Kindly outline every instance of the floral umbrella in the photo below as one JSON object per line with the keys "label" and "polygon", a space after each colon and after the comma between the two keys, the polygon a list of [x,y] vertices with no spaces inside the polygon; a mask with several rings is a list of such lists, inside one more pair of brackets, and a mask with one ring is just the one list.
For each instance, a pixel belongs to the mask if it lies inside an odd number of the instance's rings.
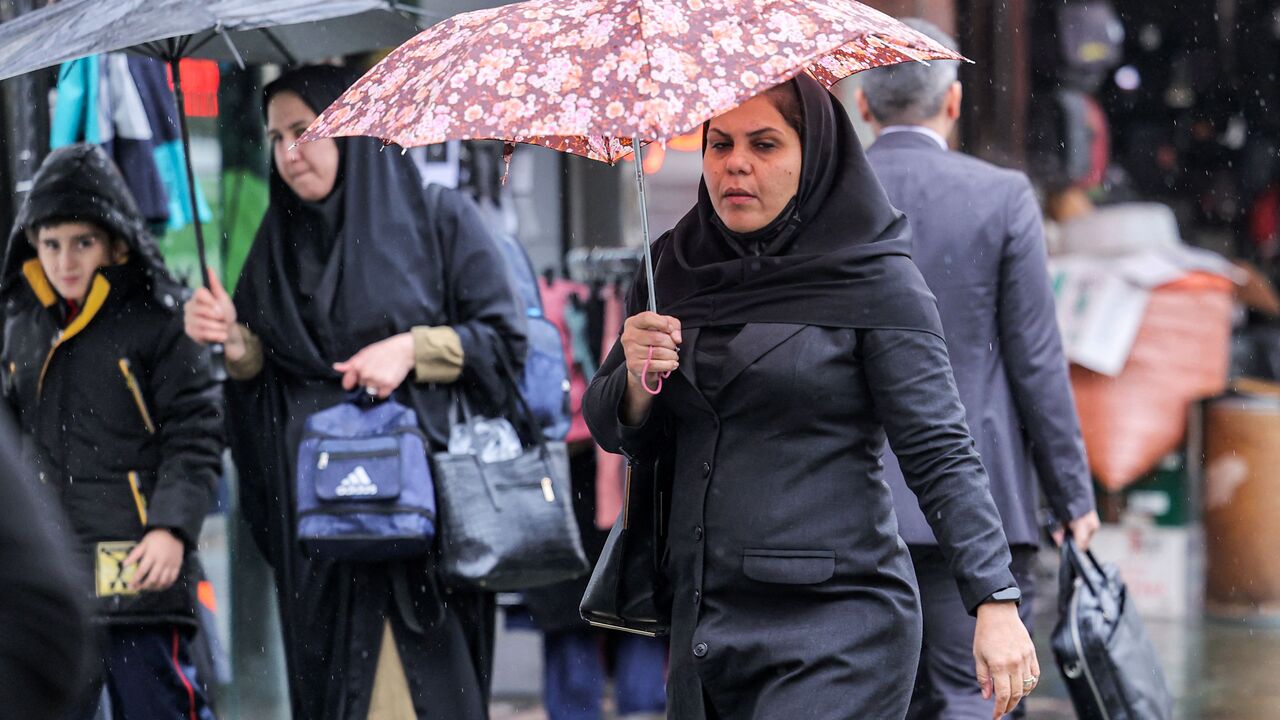
{"label": "floral umbrella", "polygon": [[[902,62],[963,58],[896,20],[853,0],[531,0],[521,3],[461,14],[435,25],[399,47],[367,73],[318,117],[300,141],[343,136],[370,136],[407,147],[470,139],[493,139],[544,146],[613,164],[643,142],[664,141],[686,132],[772,86],[805,71],[827,86],[860,70]],[[651,310],[654,303],[641,163],[637,163]]]}

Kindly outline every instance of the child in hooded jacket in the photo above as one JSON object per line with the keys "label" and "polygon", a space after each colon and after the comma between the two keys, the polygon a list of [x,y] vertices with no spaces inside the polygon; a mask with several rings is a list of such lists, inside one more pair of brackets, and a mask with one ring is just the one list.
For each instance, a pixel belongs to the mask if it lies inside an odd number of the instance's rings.
{"label": "child in hooded jacket", "polygon": [[33,481],[48,485],[66,513],[85,593],[94,598],[103,669],[76,718],[94,718],[104,697],[113,720],[210,720],[214,717],[193,668],[190,644],[197,627],[196,591],[201,572],[194,551],[219,473],[223,438],[221,389],[212,374],[207,353],[184,334],[180,309],[184,291],[169,274],[120,173],[103,150],[93,145],[74,145],[54,151],[40,167],[11,234],[0,279],[0,297],[4,302],[3,343],[0,347],[5,396],[19,420]]}

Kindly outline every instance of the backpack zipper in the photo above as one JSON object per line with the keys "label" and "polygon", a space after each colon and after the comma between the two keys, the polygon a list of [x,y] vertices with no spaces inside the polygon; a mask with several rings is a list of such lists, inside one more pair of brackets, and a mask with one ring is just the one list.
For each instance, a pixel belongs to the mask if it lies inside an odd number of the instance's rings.
{"label": "backpack zipper", "polygon": [[118,365],[146,428],[150,434],[156,434],[156,429],[142,395],[139,384],[131,371],[130,361],[126,358],[119,358]]}
{"label": "backpack zipper", "polygon": [[316,466],[319,471],[327,468],[331,460],[356,460],[375,459],[400,456],[400,448],[387,448],[378,450],[323,451],[319,453]]}

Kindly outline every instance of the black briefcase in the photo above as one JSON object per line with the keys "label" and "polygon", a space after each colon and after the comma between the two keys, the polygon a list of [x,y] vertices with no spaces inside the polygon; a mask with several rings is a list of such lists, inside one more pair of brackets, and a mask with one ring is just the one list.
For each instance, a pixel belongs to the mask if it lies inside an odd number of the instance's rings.
{"label": "black briefcase", "polygon": [[1068,535],[1062,546],[1059,593],[1060,618],[1050,638],[1053,651],[1078,716],[1083,720],[1167,720],[1172,717],[1172,700],[1158,658],[1136,610],[1129,601],[1125,587],[1114,564],[1100,565],[1090,552],[1080,552]]}
{"label": "black briefcase", "polygon": [[671,453],[654,460],[628,462],[623,507],[606,541],[604,548],[592,574],[580,606],[581,617],[593,626],[654,637],[668,635],[670,627],[671,595],[662,565],[667,545],[667,524],[670,506]]}

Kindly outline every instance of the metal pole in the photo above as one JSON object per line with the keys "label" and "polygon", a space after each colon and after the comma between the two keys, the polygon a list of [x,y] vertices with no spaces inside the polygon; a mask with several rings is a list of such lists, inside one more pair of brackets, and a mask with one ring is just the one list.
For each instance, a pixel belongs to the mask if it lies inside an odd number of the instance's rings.
{"label": "metal pole", "polygon": [[638,135],[633,138],[633,147],[636,170],[636,178],[639,196],[640,211],[643,239],[643,253],[645,266],[648,295],[648,311],[657,313],[653,263],[650,245],[650,235],[647,214],[647,205],[644,180],[643,157],[641,139]]}
{"label": "metal pole", "polygon": [[[194,229],[201,275],[204,286],[211,289],[210,275],[207,263],[206,250],[194,174],[188,124],[185,108],[185,101],[180,72],[180,58],[175,55],[169,59],[173,82],[181,139],[184,153],[185,167]],[[209,345],[215,377],[220,380],[225,378],[225,350],[222,344],[214,343]]]}
{"label": "metal pole", "polygon": [[[4,227],[9,227],[30,188],[33,177],[48,148],[48,118],[47,88],[42,75],[35,73],[27,73],[3,82],[3,123],[5,130],[3,141],[4,153],[7,157],[5,176],[11,212],[0,214],[7,217]],[[0,3],[0,20],[11,20],[35,9],[33,0],[8,0]]]}

